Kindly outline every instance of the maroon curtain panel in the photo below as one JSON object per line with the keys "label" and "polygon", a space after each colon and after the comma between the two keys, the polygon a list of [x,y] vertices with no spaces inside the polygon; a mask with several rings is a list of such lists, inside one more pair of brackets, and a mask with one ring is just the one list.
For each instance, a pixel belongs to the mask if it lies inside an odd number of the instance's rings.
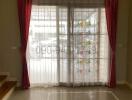
{"label": "maroon curtain panel", "polygon": [[27,63],[26,58],[26,51],[28,39],[29,29],[30,20],[31,12],[32,1],[30,0],[18,0],[18,9],[19,23],[20,27],[21,41],[21,47],[22,63],[22,86],[24,89],[28,89],[30,86],[29,78],[28,73]]}
{"label": "maroon curtain panel", "polygon": [[116,60],[115,62],[116,58],[116,41],[117,25],[117,21],[118,5],[118,0],[105,0],[105,6],[106,16],[107,26],[108,34],[110,45],[110,59],[109,74],[109,80],[108,85],[110,88],[114,88],[116,85],[116,62],[115,64]]}

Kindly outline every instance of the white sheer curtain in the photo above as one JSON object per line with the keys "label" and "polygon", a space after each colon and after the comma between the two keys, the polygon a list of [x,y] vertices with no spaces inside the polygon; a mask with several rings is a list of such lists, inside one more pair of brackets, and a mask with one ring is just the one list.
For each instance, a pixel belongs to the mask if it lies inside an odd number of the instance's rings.
{"label": "white sheer curtain", "polygon": [[107,83],[108,69],[108,40],[106,28],[105,16],[105,12],[103,8],[96,8],[65,6],[59,6],[33,5],[32,10],[29,36],[27,52],[27,57],[29,76],[31,86],[44,86],[67,85],[73,85],[75,86],[95,84],[103,84]]}

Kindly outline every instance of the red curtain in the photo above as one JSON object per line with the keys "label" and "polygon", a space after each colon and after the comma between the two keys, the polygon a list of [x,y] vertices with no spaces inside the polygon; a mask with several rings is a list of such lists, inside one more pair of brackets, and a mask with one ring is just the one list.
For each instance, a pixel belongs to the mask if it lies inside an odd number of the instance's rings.
{"label": "red curtain", "polygon": [[109,75],[109,79],[108,86],[112,88],[116,86],[116,65],[115,61],[116,55],[115,56],[116,52],[116,40],[117,24],[117,20],[118,4],[118,0],[105,0],[105,4],[106,16],[107,26],[109,39],[110,45],[110,64],[109,71],[110,69],[109,73],[110,71]]}
{"label": "red curtain", "polygon": [[29,78],[28,75],[28,71],[26,57],[26,51],[28,38],[29,30],[30,19],[31,13],[32,0],[18,0],[18,9],[19,23],[20,27],[21,41],[21,46],[22,62],[22,68],[23,66],[22,71],[22,86],[24,89],[28,89],[30,86]]}

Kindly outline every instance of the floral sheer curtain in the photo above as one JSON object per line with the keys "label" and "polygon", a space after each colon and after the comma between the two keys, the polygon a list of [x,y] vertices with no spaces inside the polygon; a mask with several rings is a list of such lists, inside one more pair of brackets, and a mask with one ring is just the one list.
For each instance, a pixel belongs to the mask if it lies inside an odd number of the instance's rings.
{"label": "floral sheer curtain", "polygon": [[106,28],[105,13],[104,9],[98,8],[91,9],[87,8],[75,8],[73,11],[73,31],[71,34],[71,59],[72,57],[71,64],[71,73],[73,73],[72,75],[71,82],[73,79],[74,84],[77,85],[83,85],[102,84],[106,84],[108,80],[107,81],[108,75],[108,48],[109,50],[108,41],[108,37]]}
{"label": "floral sheer curtain", "polygon": [[102,84],[106,84],[108,81],[108,69],[109,53],[108,37],[106,27],[105,10],[101,7],[91,8],[85,6],[83,7],[77,7],[76,4],[75,7],[67,5],[69,6],[59,6],[33,5],[32,9],[30,25],[29,38],[28,43],[27,56],[29,76],[31,86],[54,86],[58,85],[75,86],[85,85]]}

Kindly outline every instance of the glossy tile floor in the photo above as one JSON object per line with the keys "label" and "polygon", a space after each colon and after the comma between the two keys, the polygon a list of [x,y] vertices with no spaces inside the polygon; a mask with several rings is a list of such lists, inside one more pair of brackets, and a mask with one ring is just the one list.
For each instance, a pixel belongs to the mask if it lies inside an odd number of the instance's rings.
{"label": "glossy tile floor", "polygon": [[114,89],[110,89],[105,87],[78,87],[74,88],[58,87],[42,88],[34,88],[27,90],[23,90],[19,89],[15,90],[15,91],[11,96],[9,100],[132,100],[132,90],[126,86],[124,85],[119,85],[121,86],[116,86],[118,87]]}

